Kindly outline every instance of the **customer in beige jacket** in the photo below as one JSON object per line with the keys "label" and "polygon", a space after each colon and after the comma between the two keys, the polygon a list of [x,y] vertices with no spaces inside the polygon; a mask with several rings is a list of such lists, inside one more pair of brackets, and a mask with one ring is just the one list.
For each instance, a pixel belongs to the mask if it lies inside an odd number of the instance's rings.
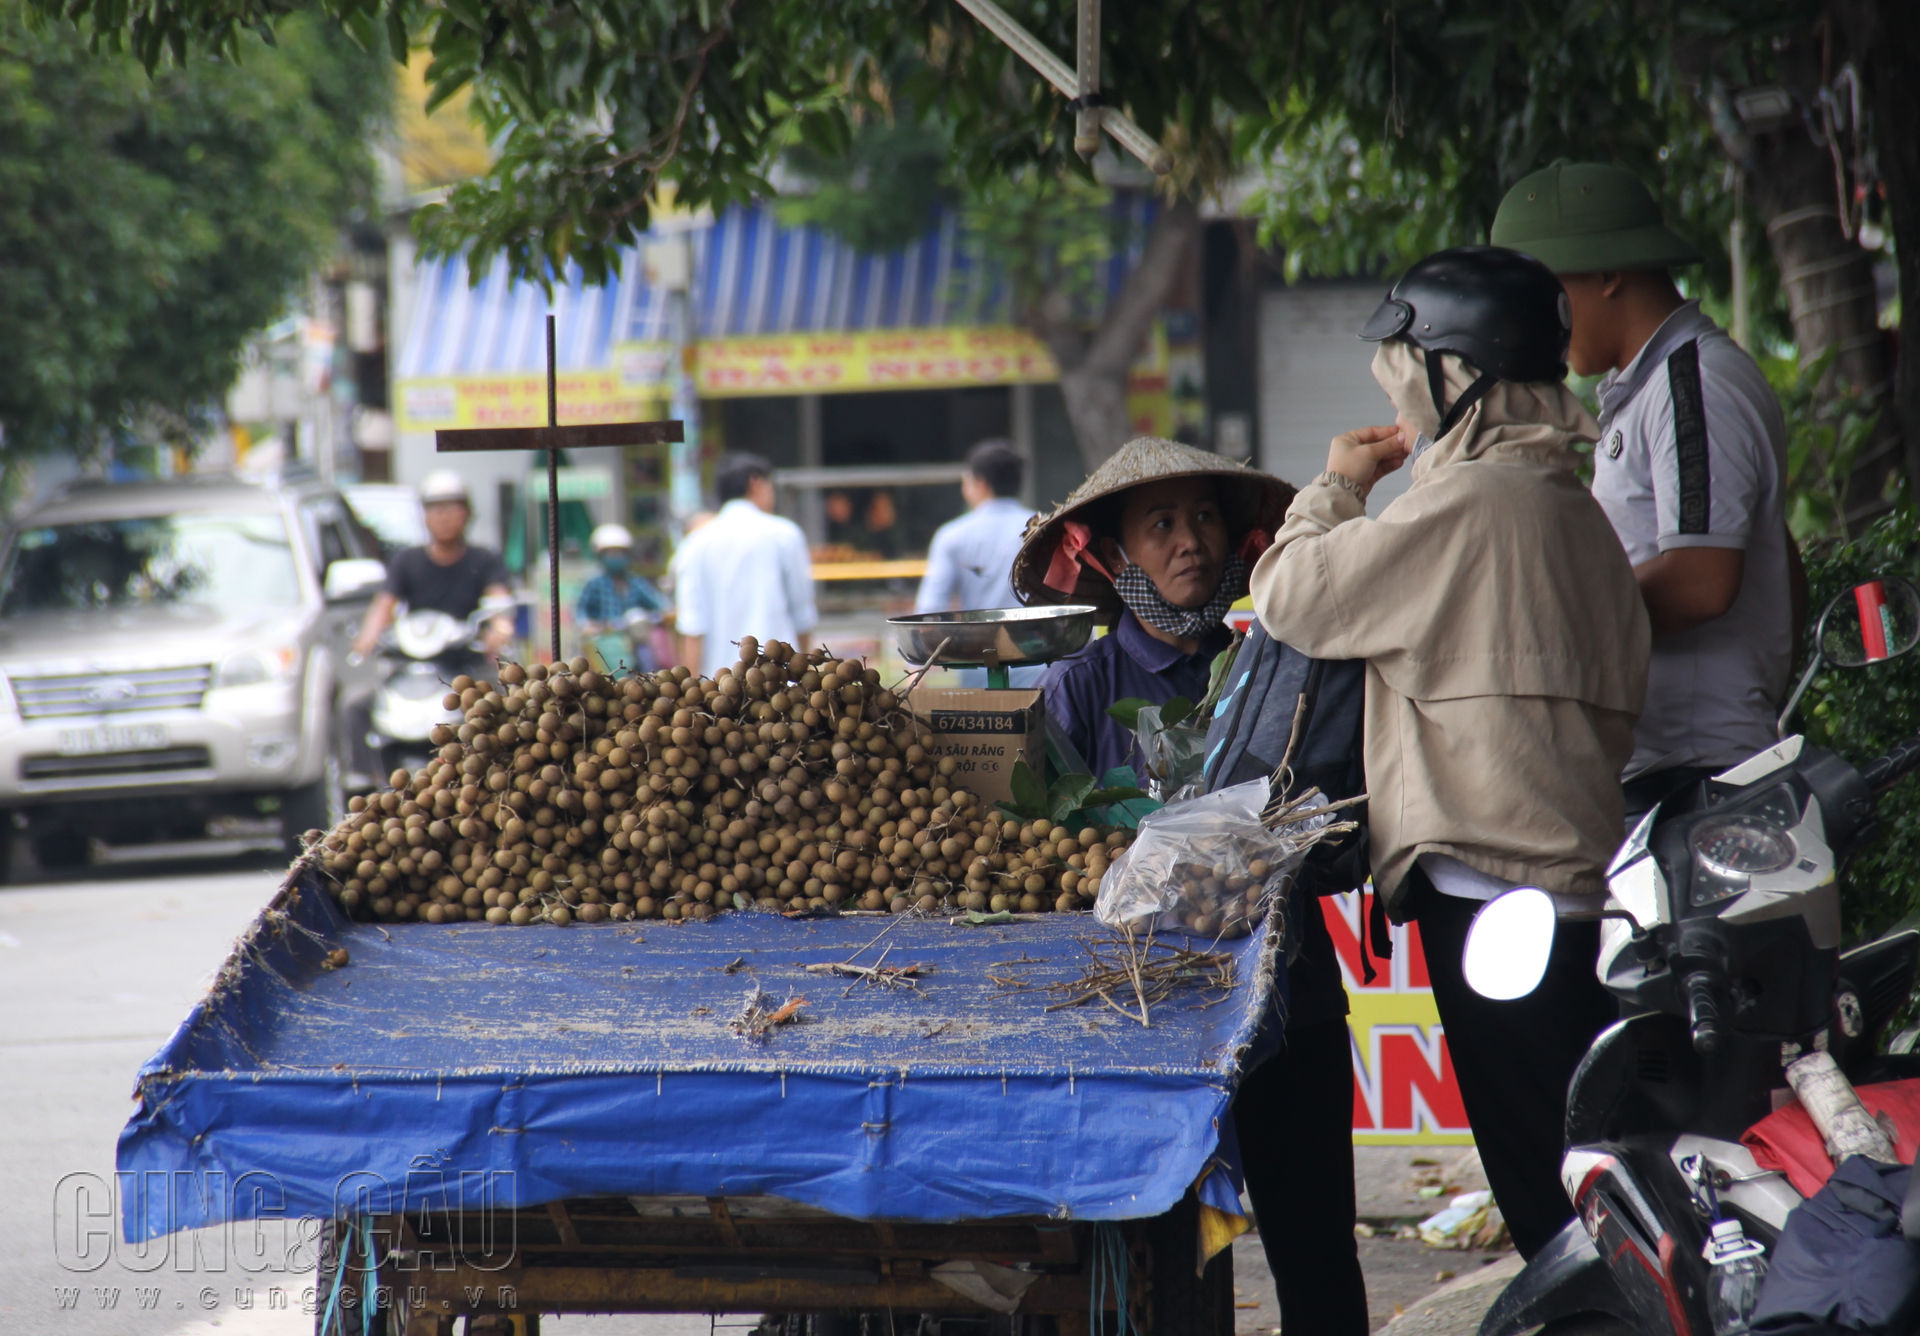
{"label": "customer in beige jacket", "polygon": [[[1474,247],[1439,253],[1410,270],[1364,333],[1380,340],[1372,371],[1396,410],[1396,423],[1335,438],[1325,473],[1300,491],[1250,583],[1255,608],[1267,632],[1313,656],[1367,660],[1364,756],[1375,889],[1394,919],[1418,921],[1453,1063],[1491,1184],[1522,1254],[1537,1252],[1572,1215],[1558,1176],[1566,1082],[1591,1039],[1613,1016],[1594,975],[1603,871],[1622,834],[1618,772],[1630,754],[1648,666],[1649,626],[1631,567],[1606,517],[1577,478],[1575,444],[1598,435],[1591,417],[1562,382],[1567,335],[1563,297],[1550,271],[1511,251]],[[1562,910],[1563,930],[1542,988],[1521,1002],[1489,1003],[1464,986],[1460,957],[1467,926],[1483,901],[1521,883],[1551,891]],[[1365,513],[1369,488],[1412,456],[1412,486],[1371,520]]]}

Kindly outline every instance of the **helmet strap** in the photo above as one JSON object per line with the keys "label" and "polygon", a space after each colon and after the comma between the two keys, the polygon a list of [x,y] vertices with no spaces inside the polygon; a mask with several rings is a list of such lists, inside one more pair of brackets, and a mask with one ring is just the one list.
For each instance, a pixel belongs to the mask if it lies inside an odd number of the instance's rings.
{"label": "helmet strap", "polygon": [[1444,374],[1440,365],[1440,353],[1433,350],[1422,350],[1431,398],[1441,421],[1434,439],[1444,438],[1472,406],[1480,400],[1499,379],[1490,373],[1482,373],[1449,409],[1445,401]]}

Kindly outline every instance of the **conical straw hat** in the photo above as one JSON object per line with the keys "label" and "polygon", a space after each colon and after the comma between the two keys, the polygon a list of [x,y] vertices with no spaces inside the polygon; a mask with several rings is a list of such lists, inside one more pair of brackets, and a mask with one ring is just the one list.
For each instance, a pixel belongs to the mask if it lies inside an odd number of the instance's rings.
{"label": "conical straw hat", "polygon": [[1125,444],[1050,512],[1031,519],[1012,571],[1012,585],[1025,604],[1092,604],[1111,619],[1122,606],[1109,581],[1091,568],[1082,570],[1077,588],[1069,593],[1050,588],[1043,582],[1070,519],[1084,521],[1098,503],[1140,485],[1195,477],[1209,477],[1221,479],[1220,497],[1229,521],[1231,549],[1237,551],[1249,530],[1258,529],[1271,535],[1278,527],[1297,489],[1275,477],[1202,449],[1159,438],[1140,437]]}

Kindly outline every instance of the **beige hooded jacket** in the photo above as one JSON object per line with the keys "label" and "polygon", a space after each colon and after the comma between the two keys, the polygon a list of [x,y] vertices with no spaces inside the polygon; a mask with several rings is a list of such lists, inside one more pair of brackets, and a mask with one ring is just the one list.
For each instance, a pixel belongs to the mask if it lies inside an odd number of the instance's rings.
{"label": "beige hooded jacket", "polygon": [[[1320,480],[1300,490],[1271,548],[1254,567],[1250,593],[1267,632],[1312,656],[1368,660],[1364,744],[1374,879],[1395,919],[1406,918],[1404,881],[1420,853],[1440,852],[1507,883],[1536,885],[1554,894],[1564,914],[1596,911],[1604,891],[1603,870],[1622,837],[1620,780],[1645,686],[1651,632],[1635,577],[1611,525],[1577,478],[1572,442],[1597,438],[1595,421],[1564,385],[1499,382],[1413,464],[1411,488],[1371,520],[1356,494]],[[1419,349],[1391,339],[1376,354],[1373,373],[1405,420],[1431,435],[1438,426]],[[1467,389],[1475,373],[1455,356],[1444,354],[1449,401]]]}

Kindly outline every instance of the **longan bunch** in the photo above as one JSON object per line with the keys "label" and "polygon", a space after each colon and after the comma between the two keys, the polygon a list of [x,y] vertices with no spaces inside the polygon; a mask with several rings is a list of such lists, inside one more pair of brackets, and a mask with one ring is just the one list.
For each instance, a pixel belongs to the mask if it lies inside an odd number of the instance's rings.
{"label": "longan bunch", "polygon": [[1231,857],[1224,862],[1184,861],[1175,864],[1172,884],[1178,898],[1172,911],[1183,928],[1197,936],[1230,938],[1248,935],[1258,918],[1269,889],[1271,866],[1267,859],[1255,858],[1249,862]]}
{"label": "longan bunch", "polygon": [[436,731],[437,758],[414,773],[395,771],[387,792],[352,800],[349,816],[320,842],[319,859],[341,904],[358,917],[432,922],[557,923],[656,918],[704,920],[724,910],[1071,910],[1087,907],[1125,836],[1008,819],[953,783],[956,762],[929,754],[923,729],[862,662],[746,638],[737,664],[709,680],[682,668],[616,677],[594,671],[584,658],[551,667],[503,664],[497,685],[456,677],[446,708],[464,710],[463,723]]}

